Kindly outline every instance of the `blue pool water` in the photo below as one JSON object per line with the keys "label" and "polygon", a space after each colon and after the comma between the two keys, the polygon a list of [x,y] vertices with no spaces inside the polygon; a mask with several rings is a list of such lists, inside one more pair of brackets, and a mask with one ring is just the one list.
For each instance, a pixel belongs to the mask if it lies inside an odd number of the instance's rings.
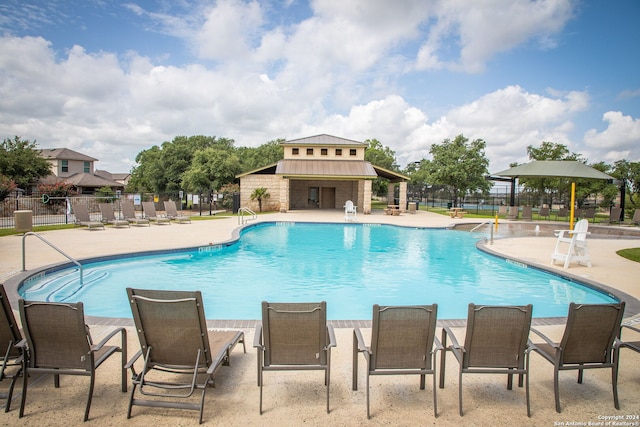
{"label": "blue pool water", "polygon": [[477,235],[466,232],[436,229],[420,229],[380,225],[344,224],[270,223],[250,227],[243,232],[238,242],[225,246],[221,245],[162,255],[142,256],[88,264],[84,268],[84,285],[80,285],[78,271],[73,268],[49,274],[38,280],[33,280],[20,289],[21,296],[27,299],[58,301],[83,301],[87,315],[110,317],[131,317],[125,287],[202,290],[207,319],[259,319],[261,301],[312,301],[327,300],[329,319],[371,319],[371,305],[439,304],[439,319],[466,319],[468,304],[533,304],[535,317],[566,316],[569,302],[598,303],[615,301],[610,296],[551,274],[518,265],[484,253],[475,248]]}

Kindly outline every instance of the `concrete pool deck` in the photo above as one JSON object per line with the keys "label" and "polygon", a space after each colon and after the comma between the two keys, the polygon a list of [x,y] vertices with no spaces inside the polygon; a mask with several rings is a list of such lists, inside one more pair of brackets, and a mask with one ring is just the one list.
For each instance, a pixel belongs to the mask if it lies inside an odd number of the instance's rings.
{"label": "concrete pool deck", "polygon": [[[532,418],[527,418],[523,389],[507,391],[504,375],[466,375],[464,379],[464,419],[458,415],[457,364],[451,355],[447,355],[446,388],[437,390],[439,417],[434,419],[430,377],[425,391],[419,390],[417,377],[371,377],[371,421],[366,419],[364,359],[359,359],[360,387],[358,391],[351,391],[352,328],[336,326],[337,347],[332,351],[331,396],[331,414],[325,412],[322,374],[318,372],[265,372],[264,415],[258,415],[258,388],[256,384],[256,354],[252,347],[254,328],[243,326],[248,346],[246,355],[237,346],[231,358],[231,367],[223,367],[217,377],[217,386],[207,391],[204,419],[208,425],[359,425],[367,423],[374,425],[566,425],[570,423],[607,423],[603,417],[620,416],[619,421],[640,422],[637,418],[623,419],[627,415],[640,416],[640,354],[626,350],[622,352],[619,377],[620,411],[613,407],[609,370],[587,370],[583,384],[576,384],[576,372],[563,372],[560,377],[562,414],[555,413],[553,395],[553,366],[534,353],[531,358],[531,396]],[[239,225],[236,217],[220,217],[220,219],[179,224],[99,230],[76,229],[42,232],[42,236],[71,256],[80,259],[108,255],[162,249],[203,246],[232,240]],[[51,378],[32,379],[24,418],[17,417],[21,385],[17,385],[11,412],[0,415],[4,425],[81,425],[88,384],[87,378],[63,377],[60,389],[54,390]],[[99,368],[90,417],[88,425],[113,426],[155,426],[197,425],[197,413],[190,411],[155,409],[135,407],[132,419],[125,419],[129,393],[120,393],[118,385],[118,362],[116,356]],[[625,260],[614,253],[621,248],[640,247],[640,236],[634,239],[596,238],[589,240],[593,268],[572,265],[566,272],[605,285],[640,299],[640,264]],[[489,248],[497,253],[562,272],[561,266],[552,267],[549,260],[555,241],[554,236],[524,234],[497,240]],[[376,212],[372,215],[358,215],[358,221],[422,227],[447,227],[452,224],[481,222],[477,219],[455,219],[424,211],[391,217]],[[0,237],[0,281],[6,282],[22,270],[22,235]],[[30,270],[67,260],[34,236],[26,238],[26,268]],[[258,221],[344,222],[344,212],[336,211],[303,211],[258,216]],[[560,339],[564,324],[550,324],[537,327],[553,339]],[[110,326],[88,319],[94,338],[100,339]],[[133,328],[127,325],[130,356],[139,348]],[[15,290],[7,289],[13,306],[17,307]],[[455,329],[459,341],[464,339],[464,327]],[[7,391],[7,380],[0,382],[0,391]],[[566,224],[556,224],[557,228],[567,228]]]}

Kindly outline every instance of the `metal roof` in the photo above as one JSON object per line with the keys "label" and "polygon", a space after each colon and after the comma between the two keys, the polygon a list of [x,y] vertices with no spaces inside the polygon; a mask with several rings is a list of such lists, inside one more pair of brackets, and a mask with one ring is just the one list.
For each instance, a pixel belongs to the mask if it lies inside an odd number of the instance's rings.
{"label": "metal roof", "polygon": [[614,178],[604,173],[581,162],[575,161],[534,161],[529,163],[521,165],[499,172],[492,174],[492,175],[512,177],[555,177],[578,178],[590,178],[597,179],[614,180]]}
{"label": "metal roof", "polygon": [[303,146],[308,145],[347,146],[367,146],[367,143],[343,138],[333,136],[325,134],[313,136],[303,138],[295,139],[287,141],[281,143],[281,145],[298,145]]}
{"label": "metal roof", "polygon": [[307,178],[311,177],[316,178],[324,177],[337,178],[375,178],[378,176],[373,166],[369,162],[361,161],[329,160],[280,160],[277,165],[275,174],[284,176],[288,178]]}

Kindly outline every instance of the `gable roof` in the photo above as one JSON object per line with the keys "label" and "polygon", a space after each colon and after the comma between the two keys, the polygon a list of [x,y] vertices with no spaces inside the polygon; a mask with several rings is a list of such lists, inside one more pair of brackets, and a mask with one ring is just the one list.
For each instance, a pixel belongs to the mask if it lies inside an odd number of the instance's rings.
{"label": "gable roof", "polygon": [[313,136],[295,139],[283,142],[279,145],[285,146],[286,145],[296,145],[300,146],[311,145],[344,146],[367,146],[367,143],[333,136],[325,134],[322,134]]}
{"label": "gable roof", "polygon": [[365,161],[324,160],[285,160],[278,161],[275,173],[277,175],[281,175],[287,178],[351,178],[373,179],[377,177],[376,172],[370,163]]}
{"label": "gable roof", "polygon": [[41,149],[41,157],[48,159],[70,160],[89,161],[97,161],[97,159],[91,157],[67,148],[54,148],[50,149]]}

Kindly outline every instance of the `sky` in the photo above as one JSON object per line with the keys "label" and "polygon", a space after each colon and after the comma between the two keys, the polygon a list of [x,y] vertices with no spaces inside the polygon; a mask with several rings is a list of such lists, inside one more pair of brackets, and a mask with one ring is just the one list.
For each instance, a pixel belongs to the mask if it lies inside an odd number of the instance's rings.
{"label": "sky", "polygon": [[279,138],[292,139],[325,133],[359,141],[376,139],[395,152],[399,167],[430,157],[429,147],[462,134],[470,140],[484,139],[491,174],[528,160],[527,147],[547,141],[566,145],[571,152],[580,154],[590,162],[640,161],[640,2],[636,0],[365,0],[261,1],[229,0],[0,0],[0,137],[35,140],[39,148],[68,148],[99,159],[95,167],[114,173],[130,172],[138,153],[179,136],[204,135],[234,139],[236,147],[255,147]]}

